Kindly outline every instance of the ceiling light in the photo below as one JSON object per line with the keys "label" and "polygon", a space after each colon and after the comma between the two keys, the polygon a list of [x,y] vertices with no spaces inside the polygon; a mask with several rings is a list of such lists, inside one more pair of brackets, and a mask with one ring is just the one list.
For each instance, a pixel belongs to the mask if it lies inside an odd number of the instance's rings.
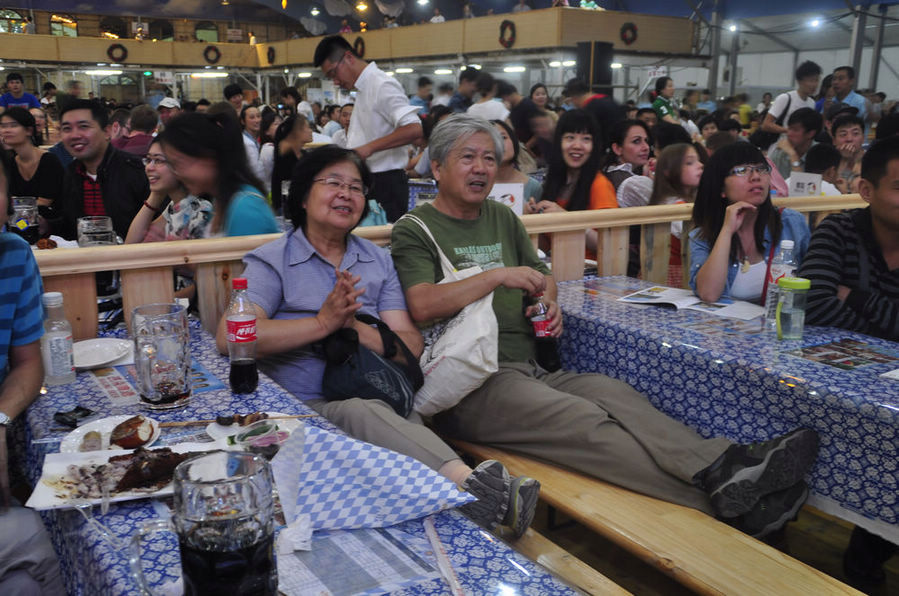
{"label": "ceiling light", "polygon": [[357,11],[362,12],[363,12],[367,11],[368,7],[364,0],[359,0],[355,7]]}
{"label": "ceiling light", "polygon": [[526,68],[523,66],[506,66],[508,67],[504,67],[503,71],[507,73],[518,73],[525,72]]}
{"label": "ceiling light", "polygon": [[614,62],[610,64],[610,68],[614,69],[618,69],[622,68],[622,64],[617,62]]}
{"label": "ceiling light", "polygon": [[567,67],[571,67],[576,65],[576,61],[574,60],[567,60],[562,62],[562,66]]}
{"label": "ceiling light", "polygon": [[550,67],[556,68],[560,67],[562,63],[559,61],[553,61],[549,62],[549,64]]}
{"label": "ceiling light", "polygon": [[229,6],[229,0],[221,0],[220,4],[222,5],[220,6]]}
{"label": "ceiling light", "polygon": [[385,74],[387,74],[389,76],[395,76],[395,72],[393,71],[386,71]]}
{"label": "ceiling light", "polygon": [[223,70],[224,68],[224,66],[217,66],[216,68],[219,70]]}
{"label": "ceiling light", "polygon": [[451,69],[447,69],[443,68],[445,69],[436,69],[434,72],[435,75],[450,75],[454,73]]}
{"label": "ceiling light", "polygon": [[90,76],[107,76],[120,75],[124,72],[122,70],[110,69],[99,69],[95,70],[87,70],[83,72]]}
{"label": "ceiling light", "polygon": [[737,27],[735,24],[731,24],[728,28],[730,32],[735,32],[737,31]]}
{"label": "ceiling light", "polygon": [[310,72],[300,72],[297,74],[298,78],[310,78],[312,75],[312,73]]}
{"label": "ceiling light", "polygon": [[417,0],[417,3],[421,6],[426,6],[429,2],[429,0]]}
{"label": "ceiling light", "polygon": [[469,67],[467,68],[473,68],[471,69],[479,70],[481,69],[481,65],[479,64],[471,64],[467,66]]}
{"label": "ceiling light", "polygon": [[816,28],[820,26],[820,20],[818,19],[814,19],[809,22],[811,27]]}
{"label": "ceiling light", "polygon": [[398,74],[408,74],[414,72],[412,68],[404,67],[400,67],[402,68],[396,68],[395,71]]}
{"label": "ceiling light", "polygon": [[97,63],[96,66],[101,67],[105,67],[108,65],[105,63]]}
{"label": "ceiling light", "polygon": [[313,7],[310,12],[310,13],[312,16],[316,16],[321,13],[317,7]]}
{"label": "ceiling light", "polygon": [[216,78],[225,78],[229,76],[228,73],[222,72],[201,72],[199,73],[192,73],[190,76],[195,79]]}

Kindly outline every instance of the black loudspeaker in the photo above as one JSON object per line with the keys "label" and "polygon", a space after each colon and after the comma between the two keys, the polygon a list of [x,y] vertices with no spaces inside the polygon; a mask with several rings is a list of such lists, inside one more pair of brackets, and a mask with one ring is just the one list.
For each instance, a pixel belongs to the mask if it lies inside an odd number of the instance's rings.
{"label": "black loudspeaker", "polygon": [[613,43],[594,41],[592,42],[578,42],[577,47],[577,77],[586,82],[594,92],[612,96],[612,71],[611,66],[613,55]]}

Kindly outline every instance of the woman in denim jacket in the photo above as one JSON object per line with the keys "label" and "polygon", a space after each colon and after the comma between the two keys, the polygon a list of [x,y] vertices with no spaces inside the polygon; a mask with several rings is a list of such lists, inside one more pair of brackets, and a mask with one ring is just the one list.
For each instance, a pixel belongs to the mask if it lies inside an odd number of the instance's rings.
{"label": "woman in denim jacket", "polygon": [[761,302],[773,240],[775,251],[782,240],[792,240],[794,244],[793,256],[798,267],[808,248],[810,232],[804,217],[791,209],[778,210],[770,200],[770,167],[760,150],[747,143],[735,143],[717,151],[707,163],[701,180],[693,210],[694,229],[690,234],[690,286],[703,301],[714,302],[723,297],[756,302]]}

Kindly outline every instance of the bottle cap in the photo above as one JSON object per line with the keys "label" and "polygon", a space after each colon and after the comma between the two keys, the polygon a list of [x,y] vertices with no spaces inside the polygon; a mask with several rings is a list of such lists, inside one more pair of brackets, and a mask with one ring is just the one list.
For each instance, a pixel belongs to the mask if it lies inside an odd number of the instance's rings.
{"label": "bottle cap", "polygon": [[795,290],[806,290],[810,289],[810,280],[805,278],[791,277],[782,277],[777,282],[780,287]]}
{"label": "bottle cap", "polygon": [[59,306],[63,304],[63,296],[61,292],[47,292],[42,295],[42,302],[45,307],[52,307]]}
{"label": "bottle cap", "polygon": [[246,278],[239,277],[232,279],[232,289],[247,289],[247,282]]}
{"label": "bottle cap", "polygon": [[792,250],[794,247],[794,241],[792,240],[783,240],[781,243],[781,249]]}

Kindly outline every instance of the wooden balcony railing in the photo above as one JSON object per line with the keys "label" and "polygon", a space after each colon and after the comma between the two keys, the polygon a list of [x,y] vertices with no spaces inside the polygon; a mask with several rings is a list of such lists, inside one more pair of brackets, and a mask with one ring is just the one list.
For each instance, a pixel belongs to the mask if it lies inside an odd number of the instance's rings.
{"label": "wooden balcony railing", "polygon": [[[135,306],[155,302],[172,302],[174,293],[173,272],[177,266],[195,265],[200,316],[206,329],[214,329],[226,305],[230,291],[230,279],[242,270],[241,259],[246,252],[277,238],[278,234],[267,235],[40,251],[36,255],[46,291],[60,291],[64,294],[67,317],[73,326],[75,340],[97,337],[98,317],[95,272],[118,270],[121,276],[121,289],[126,317]],[[670,222],[685,221],[684,237],[688,232],[692,204],[671,205],[522,216],[522,220],[534,242],[541,233],[550,237],[552,269],[557,282],[581,278],[584,270],[585,230],[598,230],[597,268],[599,275],[624,275],[627,269],[630,226],[638,225],[642,227],[641,270],[644,279],[660,283],[666,282],[670,247]],[[794,197],[775,200],[778,206],[788,207],[807,215],[812,228],[829,212],[865,206],[864,202],[857,194],[833,197]],[[380,245],[388,245],[391,226],[359,228],[355,233]],[[688,263],[687,242],[683,241],[683,263]]]}

